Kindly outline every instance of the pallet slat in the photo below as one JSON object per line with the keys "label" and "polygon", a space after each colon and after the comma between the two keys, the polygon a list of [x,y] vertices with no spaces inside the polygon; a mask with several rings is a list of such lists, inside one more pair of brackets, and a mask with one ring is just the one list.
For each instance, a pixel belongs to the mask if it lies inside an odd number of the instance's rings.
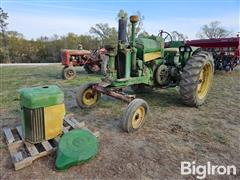
{"label": "pallet slat", "polygon": [[31,156],[35,156],[39,154],[39,153],[36,147],[34,146],[36,145],[33,145],[27,142],[25,142],[26,147],[28,151],[31,155]]}
{"label": "pallet slat", "polygon": [[21,152],[16,152],[18,153],[14,154],[14,158],[16,162],[21,161],[23,158],[23,156]]}
{"label": "pallet slat", "polygon": [[42,144],[46,151],[48,151],[54,148],[52,146],[48,141],[44,141],[43,143],[42,141]]}
{"label": "pallet slat", "polygon": [[22,140],[23,138],[22,127],[21,126],[17,126],[16,128],[18,133],[21,138]]}
{"label": "pallet slat", "polygon": [[74,123],[69,119],[65,119],[65,120],[71,127],[76,128],[76,124]]}
{"label": "pallet slat", "polygon": [[74,123],[77,128],[82,128],[86,125],[85,124],[84,122],[79,122],[75,119],[73,118],[69,119]]}
{"label": "pallet slat", "polygon": [[70,115],[66,115],[64,119],[71,127],[76,128],[81,128],[85,126],[85,123],[83,122],[79,122],[75,119],[73,114],[68,114]]}
{"label": "pallet slat", "polygon": [[93,133],[93,135],[96,135],[94,136],[99,137],[100,134],[99,131],[93,132],[89,129],[86,127],[81,128],[83,129]]}
{"label": "pallet slat", "polygon": [[18,162],[14,163],[14,166],[15,170],[18,170],[28,166],[32,164],[33,160],[31,157],[28,157]]}
{"label": "pallet slat", "polygon": [[69,128],[65,127],[63,127],[63,132],[64,134],[68,132],[70,128],[69,126]]}
{"label": "pallet slat", "polygon": [[3,129],[6,139],[7,140],[9,144],[14,142],[14,140],[15,140],[10,128],[8,128],[4,127]]}
{"label": "pallet slat", "polygon": [[[34,147],[36,146],[27,142],[25,142],[25,145],[28,151],[31,155],[31,156],[35,156],[35,155],[39,154],[39,153],[36,147]],[[19,133],[20,136],[22,140],[23,138],[22,127],[21,126],[17,126],[16,128],[18,133]]]}

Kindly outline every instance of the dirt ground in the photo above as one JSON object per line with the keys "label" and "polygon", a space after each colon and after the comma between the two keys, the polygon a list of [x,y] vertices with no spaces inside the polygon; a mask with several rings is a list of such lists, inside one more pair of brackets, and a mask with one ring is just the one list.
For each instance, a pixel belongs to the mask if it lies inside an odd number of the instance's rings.
{"label": "dirt ground", "polygon": [[229,73],[221,72],[217,72],[214,77],[214,83],[207,100],[205,104],[199,108],[189,108],[182,104],[180,96],[175,88],[166,90],[162,90],[156,89],[149,93],[145,94],[139,94],[138,97],[143,98],[148,102],[150,109],[145,125],[139,131],[129,134],[122,131],[119,126],[122,114],[126,106],[124,103],[104,96],[96,108],[89,110],[82,110],[77,107],[75,100],[75,93],[77,92],[79,84],[89,81],[94,81],[99,79],[100,75],[88,75],[80,70],[77,79],[70,82],[62,81],[60,75],[61,66],[51,66],[42,68],[31,67],[23,68],[6,67],[1,69],[1,110],[0,117],[2,126],[13,126],[19,123],[19,100],[16,90],[22,87],[47,84],[57,84],[64,90],[65,96],[65,102],[68,113],[74,113],[78,121],[85,121],[86,125],[91,129],[97,130],[101,133],[99,138],[100,146],[99,152],[96,158],[86,164],[72,167],[67,172],[57,172],[54,168],[55,156],[48,156],[36,161],[30,166],[18,171],[14,171],[10,156],[7,149],[1,132],[1,145],[0,149],[1,157],[0,163],[1,173],[1,179],[81,179],[195,179],[195,176],[180,176],[180,161],[195,161],[199,164],[206,164],[209,160],[212,164],[223,165],[235,165],[237,168],[237,176],[209,176],[208,179],[240,179],[240,120],[239,116],[240,104],[240,69]]}

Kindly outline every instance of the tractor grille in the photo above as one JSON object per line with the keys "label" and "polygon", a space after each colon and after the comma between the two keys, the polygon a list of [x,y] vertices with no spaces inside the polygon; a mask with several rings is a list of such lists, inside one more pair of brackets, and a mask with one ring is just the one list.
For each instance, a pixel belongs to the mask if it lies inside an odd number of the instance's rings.
{"label": "tractor grille", "polygon": [[115,57],[117,58],[116,61],[117,73],[117,77],[118,79],[123,78],[124,78],[125,74],[126,58],[124,53],[120,52],[119,51],[118,56]]}
{"label": "tractor grille", "polygon": [[44,108],[30,109],[23,107],[24,120],[25,132],[25,139],[28,141],[35,143],[39,142],[45,139],[44,121]]}

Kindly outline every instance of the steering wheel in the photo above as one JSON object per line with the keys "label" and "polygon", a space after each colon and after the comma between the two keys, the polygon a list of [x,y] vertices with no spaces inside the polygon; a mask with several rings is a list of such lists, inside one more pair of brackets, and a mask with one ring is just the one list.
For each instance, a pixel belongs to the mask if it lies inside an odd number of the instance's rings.
{"label": "steering wheel", "polygon": [[164,39],[164,43],[165,42],[171,43],[173,40],[171,34],[165,31],[161,30],[158,35],[159,36],[160,36]]}

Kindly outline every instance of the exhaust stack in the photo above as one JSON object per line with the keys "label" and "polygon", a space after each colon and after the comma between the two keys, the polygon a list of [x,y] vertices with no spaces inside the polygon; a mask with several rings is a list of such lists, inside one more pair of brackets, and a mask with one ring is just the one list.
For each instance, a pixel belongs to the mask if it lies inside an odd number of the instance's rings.
{"label": "exhaust stack", "polygon": [[131,59],[131,65],[132,73],[135,73],[137,69],[136,64],[136,60],[137,50],[135,46],[136,46],[136,40],[135,42],[136,36],[136,25],[139,19],[138,16],[134,15],[132,16],[130,16],[130,21],[132,24],[131,35],[131,39],[130,44],[132,48]]}
{"label": "exhaust stack", "polygon": [[120,41],[122,43],[126,43],[127,29],[127,20],[122,18],[123,19],[119,19],[118,35],[118,41]]}
{"label": "exhaust stack", "polygon": [[130,16],[130,22],[132,23],[131,36],[131,45],[134,46],[135,46],[136,42],[135,43],[136,33],[136,23],[137,23],[139,19],[138,16],[134,15]]}

